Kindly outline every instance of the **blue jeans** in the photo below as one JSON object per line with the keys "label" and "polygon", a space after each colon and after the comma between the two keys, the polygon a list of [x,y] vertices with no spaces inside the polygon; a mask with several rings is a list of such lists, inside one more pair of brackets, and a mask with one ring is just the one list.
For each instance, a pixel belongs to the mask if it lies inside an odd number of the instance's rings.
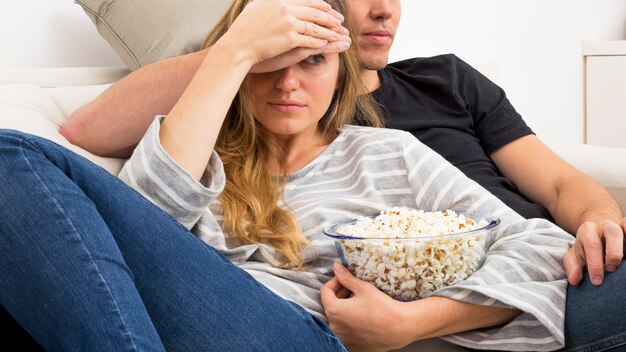
{"label": "blue jeans", "polygon": [[[214,250],[197,239],[173,219],[105,171],[54,143],[18,132],[0,130],[0,302],[33,337],[48,350],[169,350],[210,351],[215,350],[262,351],[346,350],[326,325],[297,306],[276,296]],[[566,351],[617,351],[626,349],[626,262],[614,273],[607,274],[601,287],[591,285],[588,276],[580,286],[568,288],[566,323]]]}
{"label": "blue jeans", "polygon": [[298,306],[274,294],[215,250],[202,242],[170,216],[100,167],[49,141],[19,132],[0,130],[0,304],[48,351],[164,351],[347,351],[327,325]]}
{"label": "blue jeans", "polygon": [[623,261],[617,270],[612,273],[606,273],[603,283],[597,287],[592,284],[588,273],[586,273],[583,282],[577,286],[568,286],[566,304],[565,335],[566,345],[561,351],[570,352],[626,351],[626,261]]}

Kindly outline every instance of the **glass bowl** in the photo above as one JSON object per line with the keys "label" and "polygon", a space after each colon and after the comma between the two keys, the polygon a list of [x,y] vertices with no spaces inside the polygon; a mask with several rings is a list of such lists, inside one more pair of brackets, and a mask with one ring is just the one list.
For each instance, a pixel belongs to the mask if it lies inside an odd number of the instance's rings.
{"label": "glass bowl", "polygon": [[[482,220],[487,224],[474,230],[447,234],[422,234],[399,238],[371,237],[364,233],[358,236],[342,234],[342,227],[353,225],[360,219],[355,219],[338,223],[324,229],[324,233],[334,239],[343,264],[357,277],[371,283],[394,299],[409,301],[426,297],[438,289],[463,281],[475,272],[483,263],[487,249],[491,244],[495,230],[501,221],[497,218],[474,217],[470,214],[458,213],[478,223]],[[374,219],[377,215],[362,218]]]}

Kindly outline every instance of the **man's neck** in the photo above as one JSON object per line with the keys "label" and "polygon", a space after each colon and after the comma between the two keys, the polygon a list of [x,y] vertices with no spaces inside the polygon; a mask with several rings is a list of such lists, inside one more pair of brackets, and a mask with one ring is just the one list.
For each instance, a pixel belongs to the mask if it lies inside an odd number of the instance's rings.
{"label": "man's neck", "polygon": [[364,69],[361,74],[362,80],[366,87],[368,91],[368,92],[372,92],[378,88],[379,88],[382,82],[377,70],[372,70]]}

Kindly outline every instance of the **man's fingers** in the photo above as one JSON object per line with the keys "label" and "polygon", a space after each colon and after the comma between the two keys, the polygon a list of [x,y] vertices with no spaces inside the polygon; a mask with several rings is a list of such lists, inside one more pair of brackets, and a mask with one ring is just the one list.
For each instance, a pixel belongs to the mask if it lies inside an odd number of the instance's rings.
{"label": "man's fingers", "polygon": [[611,221],[607,221],[602,224],[602,235],[605,241],[605,267],[608,272],[612,272],[615,271],[621,262],[624,256],[624,233],[621,227],[617,224]]}
{"label": "man's fingers", "polygon": [[585,263],[584,260],[584,252],[581,256],[578,252],[577,254],[578,249],[576,245],[573,245],[564,257],[563,260],[563,265],[565,269],[569,284],[576,286],[582,281],[583,277],[583,271]]}
{"label": "man's fingers", "polygon": [[626,254],[626,217],[624,217],[620,223],[620,226],[623,232],[624,236],[624,251]]}
{"label": "man's fingers", "polygon": [[578,242],[579,240],[583,246],[587,268],[592,283],[597,286],[602,283],[604,276],[604,250],[602,241],[600,236],[598,233],[598,227],[593,222],[586,222],[580,227],[576,237]]}

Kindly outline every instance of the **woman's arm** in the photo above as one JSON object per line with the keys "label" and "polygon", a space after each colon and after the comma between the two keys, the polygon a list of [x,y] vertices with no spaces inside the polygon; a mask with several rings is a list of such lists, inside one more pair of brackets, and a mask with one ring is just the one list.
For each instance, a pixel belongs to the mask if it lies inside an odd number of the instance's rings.
{"label": "woman's arm", "polygon": [[330,5],[322,0],[307,1],[307,6],[299,5],[298,0],[286,5],[276,1],[253,1],[248,4],[223,36],[215,43],[178,101],[174,106],[161,126],[160,137],[162,146],[176,162],[198,180],[201,178],[214,148],[223,121],[241,84],[253,65],[280,55],[297,47],[323,48],[329,41],[339,41],[341,37],[338,33],[309,21],[316,21],[325,24],[334,23],[337,27],[341,22],[327,13]]}
{"label": "woman's arm", "polygon": [[[426,299],[402,306],[381,295],[361,295],[359,304],[346,309],[336,307],[349,305],[353,298],[334,301],[335,306],[326,311],[330,324],[358,327],[339,332],[348,336],[368,324],[370,331],[379,330],[385,333],[376,335],[383,343],[405,345],[415,338],[441,336],[444,340],[474,349],[493,348],[495,342],[501,350],[546,350],[562,348],[564,341],[564,320],[567,283],[561,261],[573,242],[573,237],[546,220],[523,218],[432,150],[407,133],[398,131],[398,140],[401,146],[409,184],[415,197],[415,207],[430,211],[450,209],[480,217],[499,217],[502,222],[494,233],[494,240],[487,252],[483,265],[464,280],[437,290],[433,294],[438,299]],[[387,308],[396,322],[384,319],[384,310],[377,315],[370,314],[372,307],[384,306],[388,302]],[[370,285],[360,284],[359,290],[364,290],[362,286],[374,288]],[[414,328],[407,334],[406,326]],[[367,310],[367,315],[358,311]],[[421,326],[420,321],[430,326]]]}
{"label": "woman's arm", "polygon": [[[75,111],[60,131],[71,143],[79,146],[97,155],[128,158],[132,153],[133,149],[144,134],[156,115],[168,115],[175,103],[179,100],[211,48],[200,51],[159,61],[136,70],[111,86],[95,99]],[[318,38],[329,40],[323,47],[297,47],[273,58],[259,63],[252,67],[252,72],[265,72],[274,71],[294,64],[311,55],[337,53],[345,50],[349,42],[348,31],[339,24],[344,16],[327,7],[324,14],[318,13],[312,22],[333,30],[341,39],[336,41],[330,40],[329,32],[319,31]],[[295,1],[289,0],[273,1],[273,7],[285,6]],[[300,19],[307,14],[301,11],[296,17]]]}
{"label": "woman's arm", "polygon": [[[358,279],[337,262],[333,269],[336,276],[322,287],[321,296],[330,327],[340,338],[350,351],[385,351],[401,348],[415,341],[502,324],[510,321],[521,313],[518,309],[514,309],[484,306],[466,303],[448,298],[433,296],[411,302],[403,302],[395,300],[386,295],[369,283]],[[350,297],[348,291],[353,292]]]}
{"label": "woman's arm", "polygon": [[216,140],[227,112],[242,82],[253,63],[253,57],[236,44],[226,41],[222,43],[218,42],[213,48],[213,52],[206,56],[190,83],[161,125],[160,134],[161,145],[173,160],[193,176],[196,180],[200,180],[213,151]]}
{"label": "woman's arm", "polygon": [[[275,55],[296,45],[320,46],[326,41],[318,37],[342,36],[338,31],[323,30],[317,32],[317,37],[297,35],[293,35],[294,26],[304,23],[288,16],[284,18],[286,22],[274,21],[262,28],[272,33],[264,32],[255,26],[263,26],[262,18],[278,18],[267,14],[273,11],[295,12],[306,18],[314,18],[321,23],[325,21],[331,23],[329,12],[316,9],[314,5],[324,8],[328,6],[323,0],[315,0],[308,6],[284,8],[275,4],[284,0],[252,2],[257,5],[241,15],[231,28],[202,60],[196,73],[169,116],[152,119],[152,123],[133,154],[119,174],[120,178],[189,229],[193,226],[206,210],[207,206],[222,192],[225,182],[223,168],[220,160],[212,150],[223,120],[232,100],[251,65],[267,56]],[[318,15],[328,15],[325,20]],[[290,39],[290,31],[289,24],[293,26]],[[240,34],[247,28],[249,33]],[[261,36],[263,40],[257,39],[256,35]],[[299,0],[289,0],[295,3]]]}
{"label": "woman's arm", "polygon": [[519,309],[522,313],[506,325],[446,336],[445,340],[472,348],[482,349],[486,346],[493,346],[493,341],[499,341],[498,349],[511,350],[536,349],[544,350],[561,348],[564,342],[563,328],[567,283],[562,261],[573,242],[573,237],[553,224],[543,219],[525,219],[441,157],[410,135],[403,139],[403,154],[411,187],[414,193],[417,207],[421,209],[434,210],[452,209],[479,217],[498,217],[502,222],[494,233],[493,242],[487,252],[483,265],[465,280],[438,290],[435,295],[478,305]]}

